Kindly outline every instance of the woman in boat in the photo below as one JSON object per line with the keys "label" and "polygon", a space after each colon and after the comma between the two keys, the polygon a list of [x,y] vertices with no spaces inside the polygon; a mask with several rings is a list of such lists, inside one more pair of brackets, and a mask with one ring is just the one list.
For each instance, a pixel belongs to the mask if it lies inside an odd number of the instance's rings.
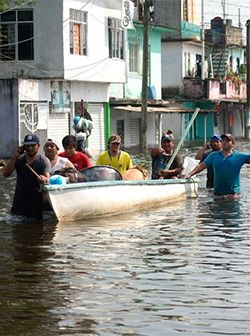
{"label": "woman in boat", "polygon": [[108,150],[105,151],[100,154],[96,162],[96,165],[106,165],[111,166],[115,168],[122,174],[124,173],[133,166],[131,157],[130,156],[127,152],[123,151],[120,149],[121,145],[121,137],[116,134],[112,134],[108,140]]}
{"label": "woman in boat", "polygon": [[74,168],[74,166],[72,162],[67,158],[61,157],[58,154],[58,152],[59,148],[55,141],[51,140],[53,139],[48,139],[43,147],[45,155],[50,161],[51,165],[51,173],[52,175],[56,173],[55,172],[66,168]]}

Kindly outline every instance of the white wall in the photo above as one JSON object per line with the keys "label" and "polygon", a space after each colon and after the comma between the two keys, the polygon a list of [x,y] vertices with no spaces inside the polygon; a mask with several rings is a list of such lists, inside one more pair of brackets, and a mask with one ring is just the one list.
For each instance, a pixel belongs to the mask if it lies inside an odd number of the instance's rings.
{"label": "white wall", "polygon": [[[121,18],[121,9],[116,0],[88,1],[90,0],[74,0],[70,1],[64,0],[36,0],[34,3],[34,60],[24,61],[0,62],[0,66],[1,78],[47,78],[95,82],[113,82],[122,83],[126,81],[125,65],[125,61],[118,59],[109,59],[107,19],[107,17]],[[69,44],[69,9],[72,8],[89,11],[88,18],[88,56],[70,55]],[[105,6],[106,1],[109,7]]]}
{"label": "white wall", "polygon": [[173,131],[174,136],[176,140],[180,139],[182,135],[182,114],[174,113],[164,113],[162,119],[162,131],[164,132],[170,129],[171,130]]}
{"label": "white wall", "polygon": [[[111,109],[111,133],[117,133],[117,120],[124,120],[124,128],[125,140],[124,145],[125,147],[129,147],[132,145],[130,139],[130,132],[129,128],[130,120],[132,119],[136,119],[141,118],[141,113],[139,112],[132,112],[120,110]],[[155,119],[157,116],[152,113],[148,113],[147,120],[148,127],[147,132],[147,142],[149,146],[152,146],[156,144],[156,136]]]}
{"label": "white wall", "polygon": [[19,79],[19,100],[22,101],[49,101],[50,99],[50,81],[32,80]]}
{"label": "white wall", "polygon": [[178,87],[183,88],[183,77],[185,77],[185,59],[184,55],[190,53],[191,69],[194,76],[194,71],[196,67],[196,54],[201,55],[201,45],[193,42],[162,42],[162,88],[173,87]]}
{"label": "white wall", "polygon": [[74,101],[81,101],[81,99],[84,99],[84,101],[93,102],[108,102],[108,84],[102,83],[91,83],[81,82],[73,81],[75,82],[71,82],[71,100]]}
{"label": "white wall", "polygon": [[186,54],[190,53],[190,58],[191,70],[192,76],[195,76],[196,66],[196,55],[201,55],[202,53],[201,44],[199,44],[192,42],[185,42],[183,43],[182,58],[182,76],[185,77],[185,58],[184,56],[186,51]]}
{"label": "white wall", "polygon": [[[86,1],[64,1],[63,17],[65,22],[64,26],[64,52],[65,58],[64,62],[65,72],[65,78],[69,80],[77,80],[105,82],[112,82],[121,83],[126,82],[125,61],[120,59],[110,59],[109,56],[108,33],[108,17],[117,18],[121,19],[121,6],[117,6],[117,1],[113,1],[112,9],[105,7],[105,0],[101,2],[85,0]],[[66,21],[69,15],[69,8],[75,8],[81,10],[88,11],[88,52],[87,56],[71,55],[69,49],[69,21]]]}
{"label": "white wall", "polygon": [[163,42],[162,45],[162,86],[163,88],[170,87],[178,87],[182,86],[182,77],[183,71],[182,66],[182,43],[180,42]]}

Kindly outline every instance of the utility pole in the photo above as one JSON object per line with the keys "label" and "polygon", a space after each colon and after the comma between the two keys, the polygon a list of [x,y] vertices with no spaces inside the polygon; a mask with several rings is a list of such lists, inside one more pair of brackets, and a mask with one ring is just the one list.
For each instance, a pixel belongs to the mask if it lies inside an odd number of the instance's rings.
{"label": "utility pole", "polygon": [[201,79],[204,80],[205,78],[205,42],[204,25],[204,1],[206,0],[202,0],[201,7],[201,12],[202,10],[201,17],[201,33],[202,51],[201,68]]}
{"label": "utility pole", "polygon": [[144,0],[143,13],[143,24],[144,28],[143,41],[143,64],[142,85],[141,110],[141,146],[143,151],[146,151],[147,147],[147,114],[148,84],[148,55],[149,27],[149,0]]}
{"label": "utility pole", "polygon": [[245,135],[246,139],[250,139],[250,20],[247,20],[246,26],[247,28],[247,49],[246,53],[247,69],[247,101],[245,115]]}
{"label": "utility pole", "polygon": [[226,5],[225,0],[221,0],[222,7],[223,13],[223,21],[225,24],[226,20]]}

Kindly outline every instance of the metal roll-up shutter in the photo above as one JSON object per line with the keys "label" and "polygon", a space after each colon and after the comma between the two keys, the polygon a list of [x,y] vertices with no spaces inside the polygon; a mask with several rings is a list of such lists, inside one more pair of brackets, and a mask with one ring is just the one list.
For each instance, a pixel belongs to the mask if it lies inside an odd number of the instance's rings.
{"label": "metal roll-up shutter", "polygon": [[89,103],[88,104],[88,111],[90,114],[93,122],[93,126],[94,126],[90,136],[88,139],[88,148],[91,154],[97,154],[104,150],[105,148],[105,123],[104,108],[103,104]]}
{"label": "metal roll-up shutter", "polygon": [[60,149],[60,151],[63,150],[62,144],[62,140],[65,136],[69,134],[69,114],[67,113],[51,113],[49,114],[48,127],[48,138],[53,139],[58,145]]}
{"label": "metal roll-up shutter", "polygon": [[138,146],[140,143],[140,119],[138,118],[134,119],[130,119],[129,123],[130,135],[130,146]]}

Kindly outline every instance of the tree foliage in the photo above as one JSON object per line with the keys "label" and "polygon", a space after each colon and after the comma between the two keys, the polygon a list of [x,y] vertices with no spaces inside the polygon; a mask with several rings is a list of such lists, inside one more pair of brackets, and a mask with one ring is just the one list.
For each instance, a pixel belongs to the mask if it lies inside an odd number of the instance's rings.
{"label": "tree foliage", "polygon": [[32,0],[28,1],[30,0],[25,1],[23,0],[0,0],[0,13],[16,6],[22,6],[22,4],[25,8],[25,4],[27,5],[31,5],[34,1]]}

